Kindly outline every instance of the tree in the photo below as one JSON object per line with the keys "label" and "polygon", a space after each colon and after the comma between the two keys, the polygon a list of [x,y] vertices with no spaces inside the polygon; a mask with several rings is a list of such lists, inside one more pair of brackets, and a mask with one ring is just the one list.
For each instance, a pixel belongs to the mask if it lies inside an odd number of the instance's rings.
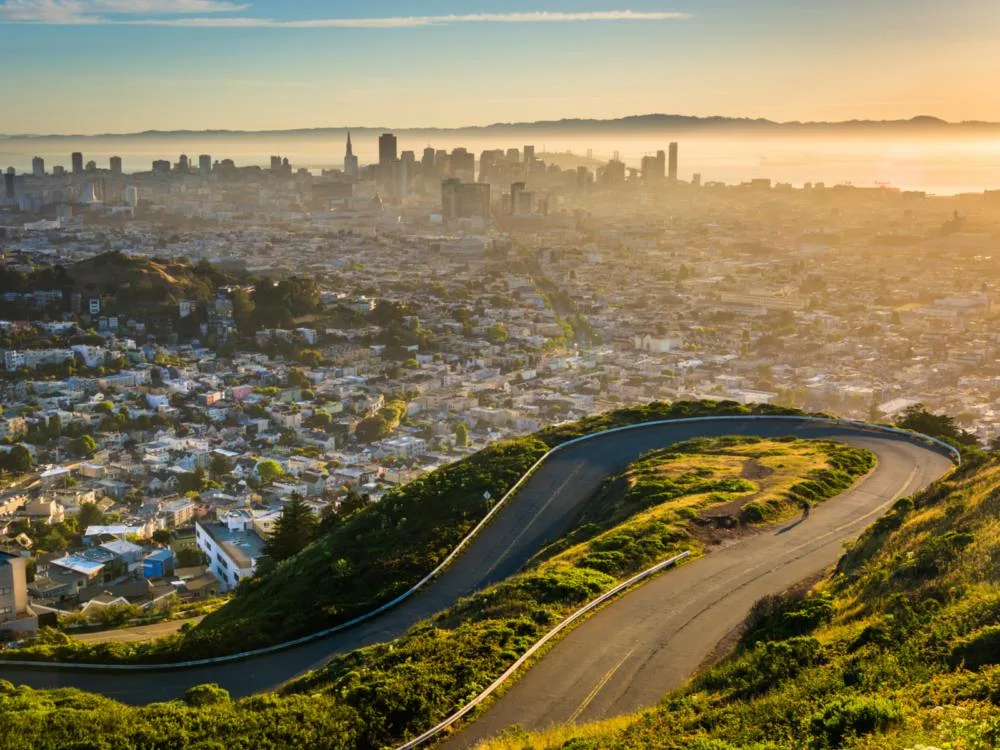
{"label": "tree", "polygon": [[198,548],[185,548],[177,551],[176,555],[177,567],[192,567],[204,564],[204,555]]}
{"label": "tree", "polygon": [[171,532],[165,529],[159,529],[154,531],[151,538],[156,543],[163,546],[169,545],[171,540]]}
{"label": "tree", "polygon": [[209,468],[211,475],[216,481],[230,474],[232,470],[229,460],[224,455],[216,454],[211,460]]}
{"label": "tree", "polygon": [[459,420],[455,427],[455,439],[457,447],[467,447],[469,440],[469,433],[468,428],[465,422]]}
{"label": "tree", "polygon": [[272,459],[267,459],[262,461],[257,465],[256,470],[258,477],[263,484],[269,484],[284,476],[284,470],[278,462]]}
{"label": "tree", "polygon": [[948,440],[967,446],[978,446],[978,440],[975,435],[959,428],[951,416],[942,414],[933,414],[927,411],[924,404],[918,403],[905,409],[901,418],[896,421],[896,426],[941,439]]}
{"label": "tree", "polygon": [[264,551],[272,564],[276,564],[293,556],[310,544],[315,539],[318,528],[318,521],[311,509],[300,495],[294,492],[289,503],[282,511],[275,525],[273,533],[266,542]]}
{"label": "tree", "polygon": [[91,456],[96,452],[97,448],[95,440],[89,435],[81,435],[73,440],[71,444],[72,451],[79,457],[87,458]]}
{"label": "tree", "polygon": [[314,429],[327,430],[332,426],[333,420],[332,416],[328,412],[321,410],[316,410],[305,422],[306,426]]}
{"label": "tree", "polygon": [[83,503],[80,507],[80,511],[77,520],[77,525],[81,532],[85,531],[89,526],[102,525],[104,520],[104,515],[95,503]]}
{"label": "tree", "polygon": [[22,474],[31,470],[33,466],[33,459],[29,450],[24,445],[16,445],[10,451],[0,455],[0,468],[8,472],[15,474]]}
{"label": "tree", "polygon": [[502,344],[507,342],[509,338],[509,332],[505,325],[501,323],[497,323],[490,326],[487,331],[487,339],[491,342],[497,344]]}
{"label": "tree", "polygon": [[178,476],[177,488],[179,492],[184,493],[193,492],[198,493],[204,488],[205,482],[205,473],[203,469],[199,467],[193,472],[185,473]]}

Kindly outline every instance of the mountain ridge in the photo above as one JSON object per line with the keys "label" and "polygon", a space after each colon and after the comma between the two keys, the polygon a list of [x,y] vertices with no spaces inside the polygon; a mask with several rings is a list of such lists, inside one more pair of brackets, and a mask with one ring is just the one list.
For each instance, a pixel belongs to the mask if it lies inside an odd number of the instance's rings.
{"label": "mountain ridge", "polygon": [[475,133],[513,131],[527,131],[616,130],[670,128],[678,130],[706,130],[751,128],[761,130],[787,131],[792,130],[816,132],[871,129],[884,131],[894,129],[934,131],[1000,129],[1000,123],[974,120],[952,122],[928,115],[920,115],[907,119],[885,120],[808,121],[778,121],[762,118],[711,116],[706,117],[672,114],[644,114],[608,119],[586,118],[507,122],[497,122],[486,125],[469,125],[453,127],[417,127],[399,128],[368,126],[331,126],[308,128],[254,130],[210,129],[146,130],[137,132],[84,134],[0,134],[0,140],[32,139],[37,140],[86,139],[212,136],[237,136],[244,137],[285,135],[294,136],[340,134],[349,131],[362,133],[390,131],[400,133]]}

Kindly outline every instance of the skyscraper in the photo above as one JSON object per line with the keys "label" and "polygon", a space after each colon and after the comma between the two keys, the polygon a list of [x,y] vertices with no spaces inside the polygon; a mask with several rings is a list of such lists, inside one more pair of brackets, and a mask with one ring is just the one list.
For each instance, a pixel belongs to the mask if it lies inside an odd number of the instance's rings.
{"label": "skyscraper", "polygon": [[668,177],[671,182],[676,182],[678,177],[678,142],[671,142],[669,145],[669,158]]}
{"label": "skyscraper", "polygon": [[429,177],[436,173],[436,167],[435,151],[433,147],[429,146],[424,149],[421,164],[421,171],[425,177]]}
{"label": "skyscraper", "polygon": [[270,158],[270,171],[275,173],[281,171],[282,164],[282,160],[280,155],[271,155]]}
{"label": "skyscraper", "polygon": [[353,179],[357,179],[359,175],[359,167],[357,155],[354,156],[350,131],[348,131],[344,161],[344,171],[345,175]]}
{"label": "skyscraper", "polygon": [[117,156],[111,156],[109,161],[110,167],[111,174],[119,177],[122,173],[122,161],[121,157]]}
{"label": "skyscraper", "polygon": [[394,184],[394,175],[397,158],[397,137],[390,133],[384,133],[379,138],[379,151],[378,186],[386,192],[391,194]]}
{"label": "skyscraper", "polygon": [[34,157],[32,161],[32,172],[35,177],[41,177],[45,175],[45,163],[43,158],[39,157]]}
{"label": "skyscraper", "polygon": [[16,173],[13,167],[9,167],[4,175],[4,197],[9,200],[13,200],[15,196],[15,183]]}
{"label": "skyscraper", "polygon": [[177,170],[183,173],[188,173],[190,165],[188,156],[185,154],[181,154],[177,166]]}
{"label": "skyscraper", "polygon": [[203,175],[207,175],[211,173],[212,169],[212,160],[210,155],[206,154],[199,155],[199,172]]}
{"label": "skyscraper", "polygon": [[79,175],[83,173],[84,169],[83,156],[81,152],[74,152],[71,154],[72,168],[72,173],[75,175]]}

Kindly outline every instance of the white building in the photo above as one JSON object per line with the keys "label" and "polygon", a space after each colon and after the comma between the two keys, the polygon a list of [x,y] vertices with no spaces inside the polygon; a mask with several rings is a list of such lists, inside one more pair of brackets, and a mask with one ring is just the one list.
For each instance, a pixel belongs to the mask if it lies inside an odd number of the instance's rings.
{"label": "white building", "polygon": [[263,555],[264,540],[254,529],[253,517],[248,511],[231,511],[220,522],[214,523],[195,521],[196,542],[198,547],[208,558],[210,570],[219,581],[221,591],[229,591],[236,587],[239,581],[252,576],[256,570],[257,562]]}

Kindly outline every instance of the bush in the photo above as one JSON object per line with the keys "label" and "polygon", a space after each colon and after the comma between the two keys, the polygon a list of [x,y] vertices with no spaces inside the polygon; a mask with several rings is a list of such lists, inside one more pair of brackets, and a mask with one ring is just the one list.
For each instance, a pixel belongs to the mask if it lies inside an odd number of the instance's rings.
{"label": "bush", "polygon": [[885,730],[902,720],[902,712],[898,702],[889,699],[858,696],[837,699],[811,717],[809,724],[809,730],[814,742],[810,743],[813,748],[841,748],[847,739]]}
{"label": "bush", "polygon": [[209,683],[192,687],[185,691],[184,698],[184,702],[188,705],[194,707],[199,707],[230,702],[230,696],[228,692],[215,683]]}

